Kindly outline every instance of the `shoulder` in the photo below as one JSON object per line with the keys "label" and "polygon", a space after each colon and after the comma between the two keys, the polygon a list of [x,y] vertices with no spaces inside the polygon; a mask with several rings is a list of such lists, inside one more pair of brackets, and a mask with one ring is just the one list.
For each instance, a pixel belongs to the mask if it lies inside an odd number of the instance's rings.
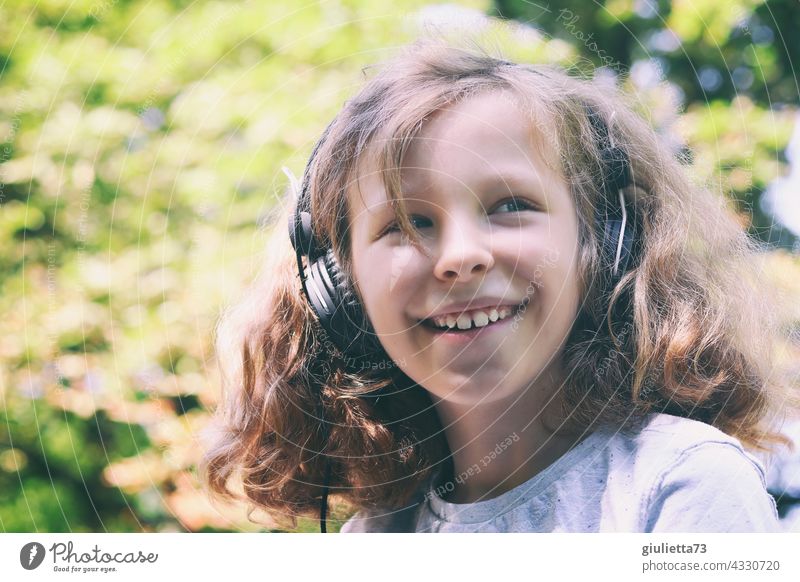
{"label": "shoulder", "polygon": [[717,428],[704,422],[662,413],[656,413],[649,416],[641,431],[641,435],[653,442],[674,446],[676,450],[683,450],[689,446],[712,443],[729,444],[742,449],[740,441],[734,437],[723,432]]}
{"label": "shoulder", "polygon": [[390,533],[415,532],[417,504],[413,504],[403,508],[394,510],[360,510],[345,523],[340,530],[341,533]]}
{"label": "shoulder", "polygon": [[756,474],[761,482],[765,482],[765,472],[761,462],[745,450],[738,439],[702,422],[661,413],[655,413],[647,416],[640,425],[615,431],[606,428],[607,439],[601,448],[611,471],[625,473],[637,478],[640,485],[645,481],[652,481],[663,475],[668,468],[691,461],[700,462],[708,458],[715,466],[714,459],[724,457],[725,461],[720,468],[730,467],[731,462]]}
{"label": "shoulder", "polygon": [[648,416],[638,430],[615,433],[610,440],[610,447],[620,452],[627,452],[637,464],[650,466],[656,471],[661,471],[665,466],[689,460],[701,460],[707,457],[712,459],[721,454],[725,456],[726,464],[733,460],[753,471],[760,477],[761,482],[765,484],[765,471],[761,462],[744,448],[739,440],[706,423],[662,413],[655,413]]}
{"label": "shoulder", "polygon": [[637,457],[650,468],[650,482],[644,517],[646,531],[693,531],[702,532],[725,531],[778,531],[778,521],[775,503],[766,490],[765,472],[761,462],[745,450],[737,439],[705,423],[664,414],[653,415],[635,438]]}

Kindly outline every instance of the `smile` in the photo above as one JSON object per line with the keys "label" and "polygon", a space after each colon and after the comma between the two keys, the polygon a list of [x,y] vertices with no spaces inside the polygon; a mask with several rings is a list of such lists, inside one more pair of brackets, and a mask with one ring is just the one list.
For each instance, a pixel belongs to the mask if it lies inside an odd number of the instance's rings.
{"label": "smile", "polygon": [[457,318],[451,316],[446,318],[428,319],[420,321],[421,325],[438,336],[464,336],[464,338],[475,337],[484,331],[495,330],[506,328],[523,307],[521,304],[514,307],[503,307],[499,309],[485,310],[479,310],[461,315]]}

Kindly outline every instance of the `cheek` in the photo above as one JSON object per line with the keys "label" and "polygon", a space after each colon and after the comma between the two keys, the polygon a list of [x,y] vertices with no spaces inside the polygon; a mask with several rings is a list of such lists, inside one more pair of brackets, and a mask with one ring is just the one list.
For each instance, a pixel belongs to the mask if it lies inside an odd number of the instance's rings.
{"label": "cheek", "polygon": [[[532,280],[537,281],[533,298],[534,305],[538,306],[541,311],[536,315],[547,321],[547,327],[560,335],[563,328],[570,327],[579,308],[582,295],[579,273],[579,253],[577,237],[560,236],[551,238],[542,250],[542,254],[538,257]],[[536,302],[536,293],[540,296]]]}
{"label": "cheek", "polygon": [[408,326],[407,315],[413,291],[416,287],[416,266],[412,253],[404,247],[392,247],[383,248],[377,247],[360,253],[354,253],[354,271],[363,304],[377,334],[396,333],[399,327]]}
{"label": "cheek", "polygon": [[560,265],[561,269],[559,276],[559,289],[556,291],[555,304],[554,308],[556,311],[555,315],[558,322],[559,335],[563,332],[565,335],[571,328],[579,310],[582,299],[582,295],[577,258],[570,262]]}

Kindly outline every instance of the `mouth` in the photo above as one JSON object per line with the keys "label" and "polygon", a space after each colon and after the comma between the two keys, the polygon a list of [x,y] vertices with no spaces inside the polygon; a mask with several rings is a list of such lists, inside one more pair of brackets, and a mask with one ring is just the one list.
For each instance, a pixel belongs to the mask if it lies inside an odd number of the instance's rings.
{"label": "mouth", "polygon": [[437,335],[457,336],[461,335],[466,336],[474,336],[485,330],[506,327],[521,311],[528,303],[524,302],[510,308],[510,312],[505,317],[499,318],[495,321],[489,321],[486,325],[478,326],[473,319],[470,323],[470,327],[462,329],[457,326],[450,328],[437,326],[432,319],[428,319],[418,320],[418,324]]}

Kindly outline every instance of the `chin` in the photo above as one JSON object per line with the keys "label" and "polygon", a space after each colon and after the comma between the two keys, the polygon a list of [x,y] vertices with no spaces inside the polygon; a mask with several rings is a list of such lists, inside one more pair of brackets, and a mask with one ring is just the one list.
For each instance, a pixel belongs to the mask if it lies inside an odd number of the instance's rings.
{"label": "chin", "polygon": [[447,370],[440,370],[434,377],[428,376],[428,382],[418,382],[435,398],[458,404],[465,404],[478,405],[504,399],[513,395],[516,391],[507,384],[508,380],[506,373],[501,370],[496,370],[496,374],[485,371],[477,372],[473,368],[470,373],[463,373]]}

